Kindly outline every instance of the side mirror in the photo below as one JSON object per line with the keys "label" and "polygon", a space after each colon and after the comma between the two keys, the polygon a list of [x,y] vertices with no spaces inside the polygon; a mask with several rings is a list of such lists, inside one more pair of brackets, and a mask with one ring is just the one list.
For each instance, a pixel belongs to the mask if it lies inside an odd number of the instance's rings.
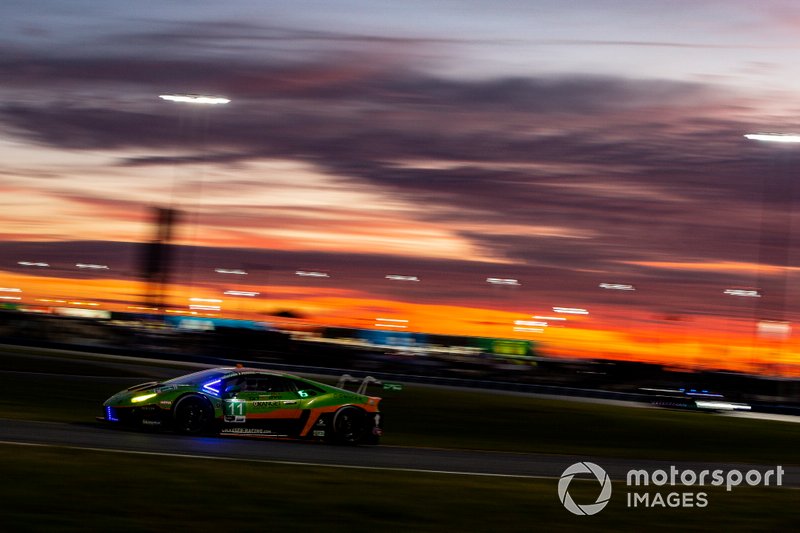
{"label": "side mirror", "polygon": [[241,387],[236,385],[230,385],[225,388],[224,392],[227,397],[233,396],[240,392],[241,392]]}

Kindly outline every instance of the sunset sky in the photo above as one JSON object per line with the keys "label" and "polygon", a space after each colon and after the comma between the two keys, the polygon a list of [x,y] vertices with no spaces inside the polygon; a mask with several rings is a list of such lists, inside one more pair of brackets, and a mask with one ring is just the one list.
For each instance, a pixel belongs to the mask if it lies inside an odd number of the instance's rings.
{"label": "sunset sky", "polygon": [[[173,207],[182,213],[176,240],[180,248],[170,307],[185,310],[190,298],[224,299],[222,315],[264,319],[280,308],[302,312],[312,323],[373,327],[377,316],[408,320],[409,330],[537,340],[547,355],[649,359],[671,364],[746,369],[772,362],[800,372],[800,343],[756,335],[757,321],[796,322],[799,261],[794,212],[800,174],[800,145],[746,141],[746,132],[800,132],[800,5],[792,1],[696,0],[490,1],[174,1],[4,0],[0,6],[0,280],[6,296],[34,306],[56,299],[98,303],[103,308],[123,310],[143,303],[138,244],[154,238],[152,207]],[[589,310],[541,332],[514,331],[514,322],[552,315],[554,305]],[[232,99],[227,105],[201,107],[161,100],[159,94],[212,94]],[[227,288],[260,292],[253,298],[220,296]],[[761,299],[727,295],[731,289],[760,290]],[[603,290],[601,283],[634,285],[636,291]],[[215,273],[214,268],[247,269],[247,277]],[[108,265],[104,272],[76,268],[77,262]],[[298,277],[297,270],[326,272],[327,278]],[[520,285],[492,285],[486,278],[516,279]],[[47,262],[51,267],[20,266],[20,261]],[[417,276],[419,281],[388,280],[391,275]]]}

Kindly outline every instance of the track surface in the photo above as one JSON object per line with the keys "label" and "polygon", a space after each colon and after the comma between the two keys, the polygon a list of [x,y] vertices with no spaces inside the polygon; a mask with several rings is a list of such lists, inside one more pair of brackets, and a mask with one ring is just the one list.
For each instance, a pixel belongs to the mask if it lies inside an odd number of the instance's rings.
{"label": "track surface", "polygon": [[[125,452],[297,464],[322,465],[334,467],[439,472],[458,474],[533,477],[559,477],[567,466],[580,461],[592,461],[604,468],[613,480],[624,481],[629,469],[663,469],[668,472],[673,465],[679,470],[691,469],[695,471],[721,469],[725,471],[736,468],[744,472],[753,468],[763,472],[777,465],[754,465],[690,462],[651,461],[559,455],[511,453],[380,446],[341,447],[312,443],[286,442],[228,437],[190,437],[165,433],[142,433],[108,428],[100,424],[75,424],[6,419],[0,419],[0,444],[16,443]],[[800,487],[800,467],[784,465],[783,487]]]}
{"label": "track surface", "polygon": [[[735,468],[744,472],[753,468],[763,472],[777,466],[691,462],[645,461],[640,459],[630,459],[561,455],[535,454],[384,446],[339,447],[320,444],[231,437],[190,437],[173,434],[125,431],[90,422],[60,423],[0,418],[0,444],[9,443],[106,450],[116,452],[186,456],[233,460],[322,465],[333,467],[439,472],[459,474],[558,478],[568,466],[577,462],[592,461],[604,468],[613,480],[624,481],[630,469],[667,470],[673,465],[680,470],[691,469],[695,471],[721,469],[725,471]],[[96,355],[90,360],[69,361],[76,373],[86,364],[106,367],[163,380],[164,375],[183,374],[190,370],[158,368],[150,367],[147,361],[126,357]],[[800,466],[784,466],[783,486],[800,487]],[[37,367],[47,367],[46,363],[62,361],[48,356],[16,353],[12,348],[9,355],[22,360],[34,360]],[[39,373],[0,371],[18,378]],[[109,378],[135,382],[148,380],[144,378]],[[64,378],[87,379],[91,376],[64,376]],[[612,400],[591,400],[612,403],[619,403]],[[749,413],[745,416],[760,416]]]}

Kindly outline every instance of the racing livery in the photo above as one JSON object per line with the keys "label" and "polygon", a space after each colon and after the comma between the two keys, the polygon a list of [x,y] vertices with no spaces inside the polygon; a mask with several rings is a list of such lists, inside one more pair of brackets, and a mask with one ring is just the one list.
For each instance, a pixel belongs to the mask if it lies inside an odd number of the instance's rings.
{"label": "racing livery", "polygon": [[376,445],[382,432],[379,405],[381,398],[362,394],[363,386],[357,393],[296,376],[257,369],[237,367],[223,367],[204,370],[161,382],[150,382],[131,387],[114,395],[103,404],[104,416],[97,418],[109,423],[127,426],[172,429],[180,433],[261,436],[265,437],[311,439],[350,444],[364,443]]}

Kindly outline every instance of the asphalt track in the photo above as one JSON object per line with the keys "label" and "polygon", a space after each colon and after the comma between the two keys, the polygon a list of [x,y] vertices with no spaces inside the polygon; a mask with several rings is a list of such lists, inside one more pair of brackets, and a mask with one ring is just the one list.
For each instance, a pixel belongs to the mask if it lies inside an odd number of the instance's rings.
{"label": "asphalt track", "polygon": [[[433,473],[457,475],[558,478],[569,465],[579,462],[590,461],[600,465],[614,481],[625,481],[628,470],[638,469],[670,471],[673,466],[679,471],[690,469],[696,471],[721,469],[726,472],[736,469],[744,473],[754,469],[762,473],[778,465],[760,465],[634,460],[614,458],[460,450],[385,446],[344,447],[321,444],[232,437],[192,437],[166,433],[138,432],[109,428],[100,423],[66,423],[0,419],[0,445],[8,449],[17,446],[40,446],[101,451],[116,453],[155,455],[212,460],[246,461],[268,463]],[[783,466],[783,487],[800,488],[800,466]]]}
{"label": "asphalt track", "polygon": [[[764,465],[655,461],[600,457],[384,446],[347,447],[310,443],[235,437],[192,437],[166,433],[126,431],[91,422],[62,423],[0,418],[0,444],[7,450],[16,446],[40,446],[107,451],[111,453],[146,454],[214,460],[247,461],[289,464],[321,465],[329,467],[440,473],[459,475],[559,478],[567,467],[578,462],[590,461],[602,466],[613,480],[624,482],[629,469],[668,470],[673,466],[681,471],[689,469],[696,471],[720,469],[724,471],[735,469],[745,472],[753,469],[764,472],[778,465]],[[147,366],[148,362],[125,357],[95,356],[93,362],[146,375],[150,373],[182,374],[189,370],[157,369]],[[783,487],[800,487],[800,466],[784,466]],[[35,372],[7,372],[19,377]],[[26,358],[40,358],[47,356],[17,355]],[[613,400],[595,400],[588,401],[619,403]],[[188,367],[207,366],[188,363]],[[746,413],[750,416],[760,416],[755,413]],[[71,376],[84,379],[88,376]]]}

